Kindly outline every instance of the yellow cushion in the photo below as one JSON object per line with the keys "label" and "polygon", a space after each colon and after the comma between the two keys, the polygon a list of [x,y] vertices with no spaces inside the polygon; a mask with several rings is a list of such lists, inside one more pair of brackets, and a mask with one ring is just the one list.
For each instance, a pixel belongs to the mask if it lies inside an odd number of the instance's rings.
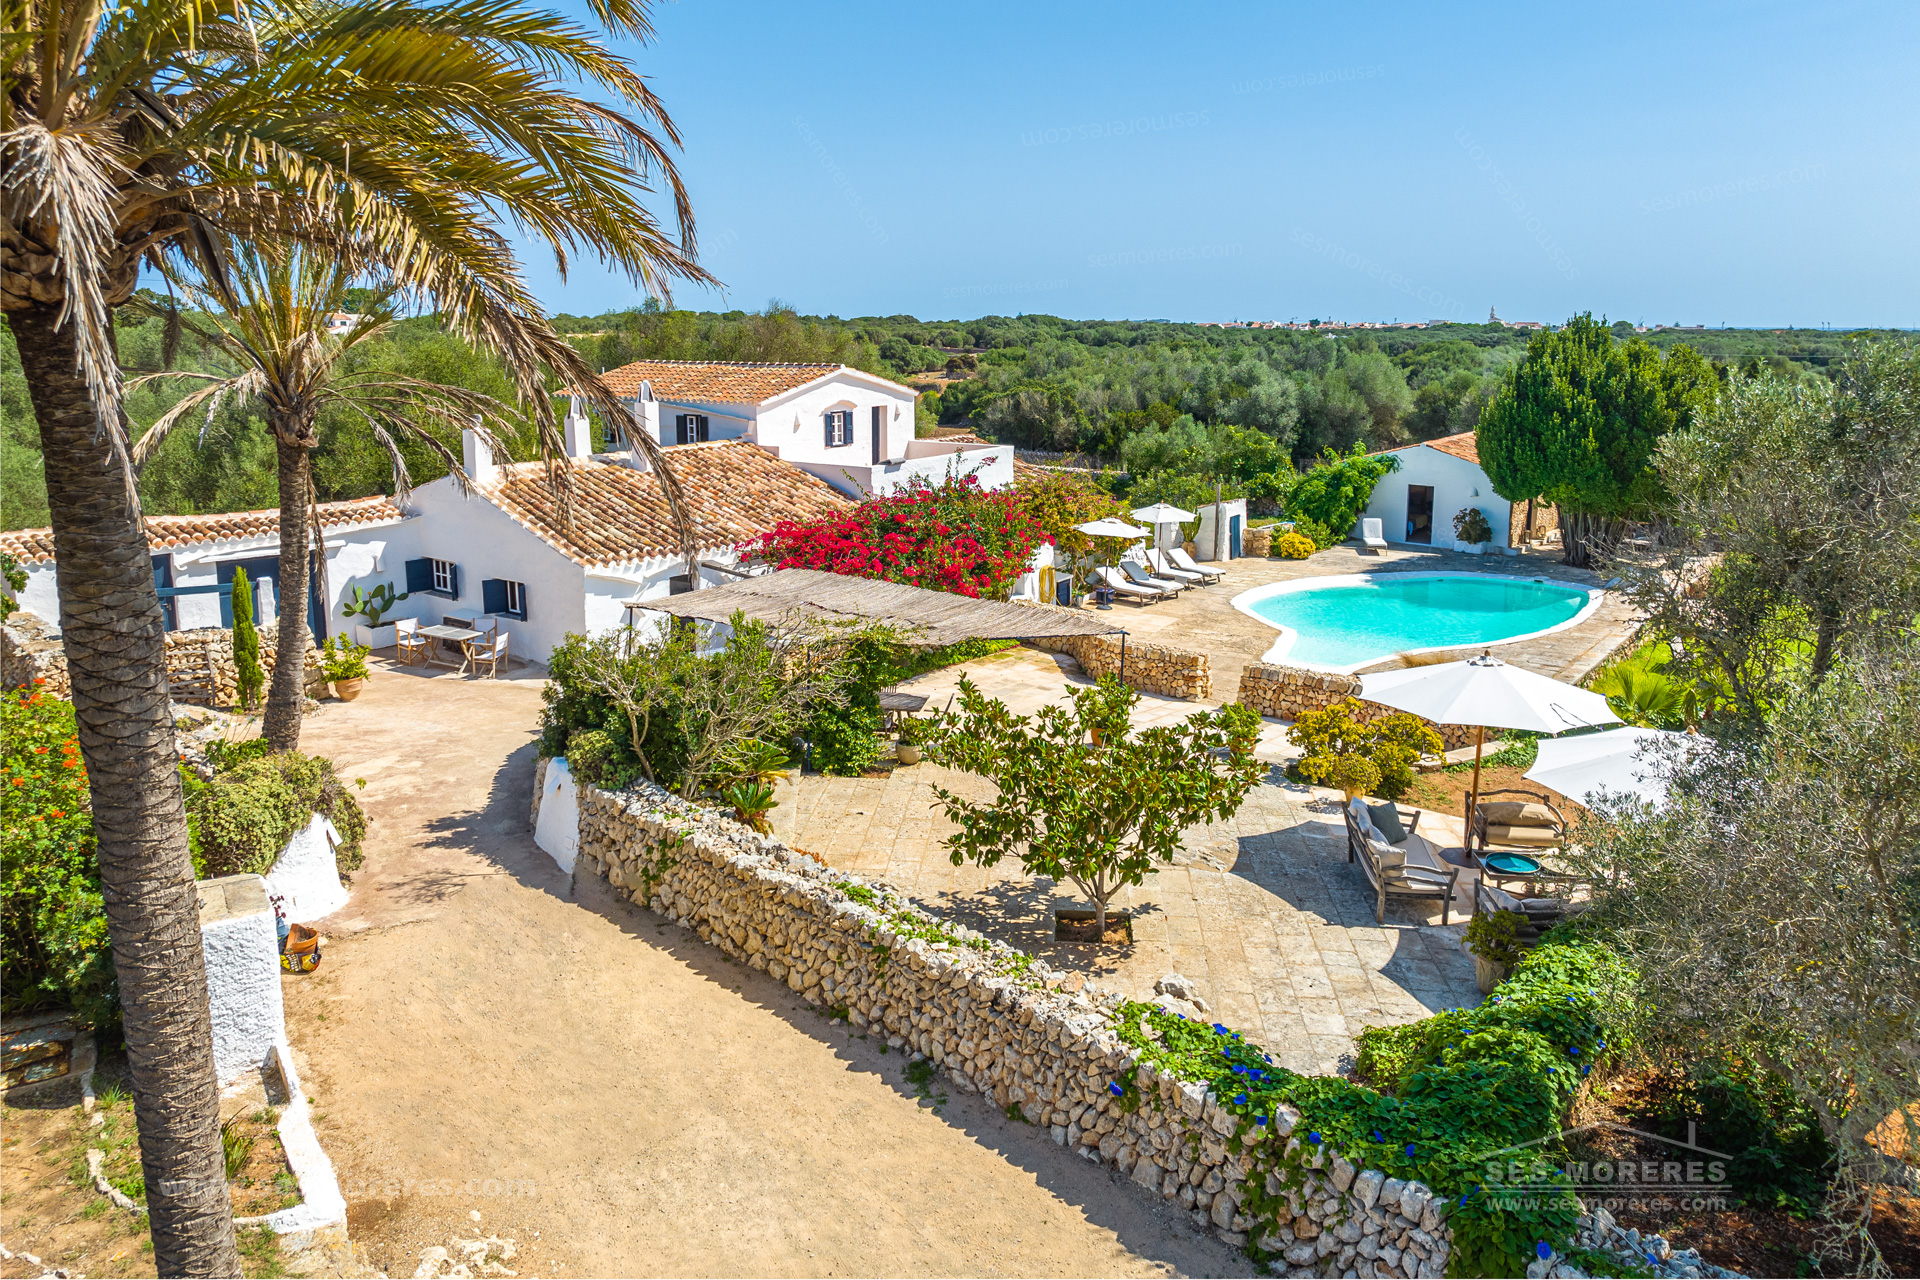
{"label": "yellow cushion", "polygon": [[1489,802],[1478,805],[1478,809],[1489,824],[1500,824],[1510,826],[1556,826],[1557,822],[1551,809],[1542,804],[1526,802]]}
{"label": "yellow cushion", "polygon": [[1487,841],[1491,844],[1531,847],[1554,847],[1560,844],[1560,836],[1555,828],[1538,826],[1510,826],[1489,823],[1486,830]]}

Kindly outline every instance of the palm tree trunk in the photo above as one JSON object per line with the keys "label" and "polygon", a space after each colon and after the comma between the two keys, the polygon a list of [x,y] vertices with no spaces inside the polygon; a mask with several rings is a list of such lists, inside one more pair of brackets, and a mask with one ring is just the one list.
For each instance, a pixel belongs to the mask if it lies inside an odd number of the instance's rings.
{"label": "palm tree trunk", "polygon": [[73,322],[56,327],[57,305],[36,304],[8,313],[40,431],[55,547],[61,626],[91,800],[107,920],[120,996],[155,1259],[161,1275],[232,1276],[240,1272],[224,1171],[208,991],[164,658],[164,625],[145,534],[82,377],[78,374]]}
{"label": "palm tree trunk", "polygon": [[276,590],[279,613],[275,665],[265,705],[263,731],[273,751],[290,751],[298,748],[305,697],[304,664],[310,637],[307,621],[310,590],[308,516],[311,480],[311,455],[307,449],[289,440],[302,438],[292,423],[284,432],[279,423],[272,423],[277,448],[280,544]]}

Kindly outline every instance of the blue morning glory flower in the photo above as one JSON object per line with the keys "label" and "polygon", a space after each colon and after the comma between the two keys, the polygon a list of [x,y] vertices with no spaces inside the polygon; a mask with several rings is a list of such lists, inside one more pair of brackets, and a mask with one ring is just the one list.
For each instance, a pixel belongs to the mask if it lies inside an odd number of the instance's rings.
{"label": "blue morning glory flower", "polygon": [[1576,1056],[1579,1054],[1579,1050],[1578,1046],[1570,1046],[1568,1052],[1572,1055]]}
{"label": "blue morning glory flower", "polygon": [[1598,1050],[1604,1050],[1606,1046],[1604,1042],[1600,1042],[1596,1045]]}
{"label": "blue morning glory flower", "polygon": [[1110,1093],[1116,1097],[1120,1097],[1124,1095],[1124,1089],[1118,1082],[1110,1082],[1108,1088]]}
{"label": "blue morning glory flower", "polygon": [[1546,1260],[1552,1257],[1553,1251],[1549,1244],[1544,1241],[1539,1241],[1536,1247],[1536,1254],[1539,1259]]}
{"label": "blue morning glory flower", "polygon": [[1382,1132],[1376,1129],[1371,1134],[1372,1140],[1377,1143],[1385,1142]]}
{"label": "blue morning glory flower", "polygon": [[1415,1157],[1415,1143],[1408,1143],[1404,1149],[1404,1154],[1409,1158]]}
{"label": "blue morning glory flower", "polygon": [[1590,1064],[1583,1064],[1581,1070],[1581,1075],[1584,1076],[1590,1072]]}
{"label": "blue morning glory flower", "polygon": [[1308,1139],[1310,1143],[1317,1145],[1321,1144],[1323,1140],[1322,1135],[1317,1131],[1311,1131],[1308,1135]]}
{"label": "blue morning glory flower", "polygon": [[1212,1025],[1212,1029],[1219,1035],[1225,1036],[1229,1033],[1223,1024],[1216,1023]]}
{"label": "blue morning glory flower", "polygon": [[1247,1096],[1244,1092],[1235,1095],[1232,1102],[1236,1105],[1245,1105],[1247,1101]]}
{"label": "blue morning glory flower", "polygon": [[1258,1125],[1263,1126],[1267,1124],[1267,1117],[1264,1115],[1259,1115],[1255,1117],[1255,1124]]}

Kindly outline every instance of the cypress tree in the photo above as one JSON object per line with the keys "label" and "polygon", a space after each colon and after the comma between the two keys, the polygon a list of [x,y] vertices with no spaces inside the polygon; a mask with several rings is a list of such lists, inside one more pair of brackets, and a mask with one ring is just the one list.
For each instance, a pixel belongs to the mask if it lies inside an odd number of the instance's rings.
{"label": "cypress tree", "polygon": [[266,681],[259,663],[260,645],[259,636],[253,620],[254,609],[251,588],[244,568],[236,568],[232,585],[233,637],[232,645],[235,664],[239,706],[250,709],[257,700]]}

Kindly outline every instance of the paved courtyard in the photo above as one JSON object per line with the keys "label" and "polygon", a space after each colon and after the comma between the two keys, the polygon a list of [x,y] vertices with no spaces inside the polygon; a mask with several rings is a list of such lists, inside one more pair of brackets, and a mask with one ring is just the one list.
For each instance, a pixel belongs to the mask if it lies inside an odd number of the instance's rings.
{"label": "paved courtyard", "polygon": [[[1259,1040],[1278,1062],[1298,1071],[1337,1071],[1353,1052],[1353,1038],[1363,1027],[1415,1021],[1441,1009],[1478,1003],[1471,960],[1461,949],[1463,899],[1448,926],[1418,914],[1428,903],[1390,903],[1385,925],[1375,924],[1373,899],[1359,869],[1346,861],[1345,835],[1334,793],[1275,780],[1257,788],[1230,822],[1191,830],[1175,863],[1119,897],[1115,907],[1133,912],[1135,943],[1127,948],[1054,943],[1050,930],[1054,906],[1087,906],[1071,885],[1024,877],[1011,857],[991,871],[952,865],[941,841],[952,828],[930,790],[935,781],[960,794],[984,792],[982,780],[924,764],[896,769],[889,778],[802,778],[776,816],[783,837],[835,867],[882,878],[927,907],[1136,996],[1149,995],[1157,978],[1174,969],[1195,981],[1217,1019]],[[1458,820],[1429,813],[1420,829],[1458,830]]]}

